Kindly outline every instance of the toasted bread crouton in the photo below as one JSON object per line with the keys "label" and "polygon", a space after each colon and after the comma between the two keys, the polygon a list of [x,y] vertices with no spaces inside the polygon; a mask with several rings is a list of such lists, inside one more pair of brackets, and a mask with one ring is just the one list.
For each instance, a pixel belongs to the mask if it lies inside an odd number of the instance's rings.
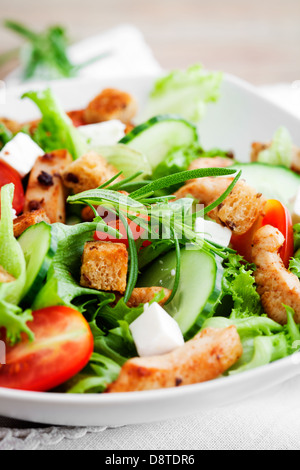
{"label": "toasted bread crouton", "polygon": [[51,223],[59,222],[64,223],[66,219],[66,200],[67,192],[63,184],[60,174],[63,170],[72,160],[71,155],[65,150],[57,150],[38,158],[30,174],[29,180],[25,196],[25,207],[24,212],[30,212],[39,209],[44,209]]}
{"label": "toasted bread crouton", "polygon": [[134,358],[127,361],[123,366],[117,380],[108,386],[107,392],[111,393],[116,392],[142,391],[186,385],[198,383],[214,379],[231,367],[241,356],[243,351],[239,335],[235,326],[231,326],[223,329],[216,329],[208,328],[199,333],[192,339],[170,353],[158,356],[138,358]]}
{"label": "toasted bread crouton", "polygon": [[[248,231],[262,212],[265,203],[265,199],[244,181],[239,180],[232,191],[222,203],[207,215],[220,224],[231,229],[234,234],[240,235]],[[213,178],[206,178],[200,178],[186,184],[175,193],[177,199],[184,197],[191,196],[206,206],[210,204],[220,197],[228,187],[234,178],[221,177]]]}
{"label": "toasted bread crouton", "polygon": [[121,243],[104,242],[100,241],[93,242],[87,242],[85,245],[82,259],[81,274],[81,279],[80,284],[85,287],[91,288],[104,291],[114,291],[124,293],[126,288],[127,281],[128,261],[128,254],[125,245]]}
{"label": "toasted bread crouton", "polygon": [[[155,295],[159,293],[163,290],[165,295],[162,300],[158,302],[162,307],[170,297],[172,291],[166,288],[158,287],[143,287],[141,288],[134,288],[132,292],[131,296],[128,302],[127,301],[127,306],[131,308],[138,307],[139,305],[148,303],[154,299]],[[121,295],[116,292],[116,303],[121,299]]]}
{"label": "toasted bread crouton", "polygon": [[15,281],[15,278],[11,275],[0,265],[0,284],[3,283],[7,283]]}
{"label": "toasted bread crouton", "polygon": [[256,269],[254,273],[257,286],[257,290],[261,297],[261,301],[264,309],[268,316],[278,323],[283,324],[287,323],[287,317],[284,305],[287,305],[293,308],[295,312],[294,320],[300,324],[300,283],[298,277],[286,269],[280,256],[279,252],[285,241],[284,237],[279,230],[268,225],[261,228],[255,233],[252,244],[252,261],[256,264]]}
{"label": "toasted bread crouton", "polygon": [[116,119],[121,121],[126,124],[131,122],[132,118],[135,116],[137,109],[137,104],[134,98],[129,94],[125,92],[114,89],[105,89],[90,102],[85,110],[84,117],[86,123],[90,124]]}
{"label": "toasted bread crouton", "polygon": [[15,238],[17,238],[28,228],[33,225],[35,225],[43,221],[50,224],[50,221],[44,209],[40,209],[32,212],[28,212],[14,219],[13,224],[14,234]]}
{"label": "toasted bread crouton", "polygon": [[[89,152],[71,163],[62,171],[62,176],[65,187],[72,189],[75,194],[91,189],[94,189],[100,186],[117,174],[118,172],[112,165],[108,164],[105,158],[95,152]],[[117,182],[124,178],[118,177]]]}
{"label": "toasted bread crouton", "polygon": [[4,124],[4,125],[8,130],[14,134],[19,132],[22,128],[23,126],[22,124],[18,122],[7,118],[1,117],[0,118],[0,123]]}

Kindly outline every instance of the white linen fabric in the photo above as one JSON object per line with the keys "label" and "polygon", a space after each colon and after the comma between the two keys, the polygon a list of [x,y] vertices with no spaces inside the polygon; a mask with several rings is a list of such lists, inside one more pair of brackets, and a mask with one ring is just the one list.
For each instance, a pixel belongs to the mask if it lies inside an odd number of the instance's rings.
{"label": "white linen fabric", "polygon": [[[70,450],[219,450],[227,449],[232,450],[260,449],[281,450],[300,450],[300,404],[299,400],[300,380],[299,376],[258,395],[228,406],[219,408],[217,402],[215,409],[182,418],[156,423],[140,425],[133,425],[115,428],[99,427],[89,427],[85,428],[44,426],[0,417],[0,450],[33,450],[37,449]],[[112,50],[114,53],[104,60],[94,64],[81,72],[83,76],[101,77],[106,76],[127,76],[141,74],[155,74],[161,70],[139,31],[132,25],[123,25],[96,37],[87,39],[71,47],[70,52],[74,61],[80,62],[99,53]],[[300,80],[290,84],[282,84],[262,87],[262,91],[270,99],[285,107],[300,117]],[[18,69],[6,79],[6,85],[11,86],[20,82]]]}

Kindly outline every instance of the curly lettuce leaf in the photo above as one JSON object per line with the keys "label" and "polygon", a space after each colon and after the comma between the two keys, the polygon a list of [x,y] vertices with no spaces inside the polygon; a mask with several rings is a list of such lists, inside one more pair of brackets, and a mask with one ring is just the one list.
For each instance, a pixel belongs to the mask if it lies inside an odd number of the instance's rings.
{"label": "curly lettuce leaf", "polygon": [[[92,295],[96,295],[100,297],[106,295],[98,291],[80,286],[79,281],[80,275],[81,259],[85,243],[92,240],[96,229],[100,230],[102,226],[107,226],[98,222],[88,222],[72,226],[68,226],[58,223],[52,225],[52,229],[57,242],[57,249],[48,272],[47,279],[45,284],[37,296],[32,307],[38,309],[56,305],[61,305],[72,306],[72,301],[79,296]],[[111,229],[113,234],[115,235],[115,230]]]}
{"label": "curly lettuce leaf", "polygon": [[157,80],[151,93],[147,108],[147,116],[152,117],[156,115],[168,113],[178,114],[189,120],[196,122],[201,120],[205,112],[207,103],[217,101],[220,94],[220,87],[222,80],[222,74],[219,72],[209,72],[204,69],[202,65],[197,64],[190,67],[186,70],[176,70],[164,77]]}
{"label": "curly lettuce leaf", "polygon": [[104,392],[108,385],[112,382],[117,379],[121,369],[120,365],[110,358],[97,353],[93,353],[87,366],[78,374],[75,377],[65,384],[64,388],[67,393],[99,393]]}
{"label": "curly lettuce leaf", "polygon": [[21,333],[26,333],[31,342],[34,338],[34,334],[26,323],[33,320],[33,318],[30,310],[22,311],[22,309],[15,305],[6,302],[0,299],[0,326],[6,328],[6,339],[12,346],[21,339]]}
{"label": "curly lettuce leaf", "polygon": [[292,155],[293,145],[292,141],[291,136],[288,131],[285,127],[280,127],[276,132],[273,137],[270,147],[266,149],[261,151],[258,156],[258,162],[265,163],[273,165],[282,165],[290,169],[292,162]]}
{"label": "curly lettuce leaf", "polygon": [[22,98],[29,98],[37,105],[41,112],[42,118],[33,135],[33,138],[40,147],[46,152],[50,152],[61,148],[68,150],[74,159],[76,159],[83,155],[87,150],[88,146],[85,139],[74,126],[71,120],[63,110],[53,94],[51,89],[50,88],[40,91],[30,91],[23,94]]}

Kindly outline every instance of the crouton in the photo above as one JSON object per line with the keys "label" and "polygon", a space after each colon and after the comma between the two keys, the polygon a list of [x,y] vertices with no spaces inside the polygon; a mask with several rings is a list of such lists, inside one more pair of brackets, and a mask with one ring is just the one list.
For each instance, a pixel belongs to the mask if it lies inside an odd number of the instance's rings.
{"label": "crouton", "polygon": [[[162,300],[158,302],[162,307],[170,297],[172,291],[166,288],[158,287],[143,287],[141,288],[134,288],[132,292],[131,296],[128,302],[127,301],[127,306],[131,308],[138,307],[139,305],[148,303],[154,299],[155,295],[163,290],[165,295]],[[115,304],[121,299],[121,295],[116,292],[116,299]]]}
{"label": "crouton", "polygon": [[[252,144],[251,153],[250,157],[252,162],[256,162],[258,161],[259,153],[264,150],[268,149],[271,145],[271,143],[265,143],[255,142],[253,143]],[[300,148],[294,145],[293,144],[292,151],[292,158],[291,169],[295,172],[300,174]]]}
{"label": "crouton", "polygon": [[72,161],[71,155],[65,150],[57,150],[38,158],[30,174],[27,188],[25,196],[25,208],[24,212],[29,212],[40,209],[44,209],[51,223],[59,222],[64,223],[66,219],[66,199],[67,193],[59,173]]}
{"label": "crouton", "polygon": [[211,380],[223,373],[234,364],[241,357],[243,350],[239,335],[234,325],[223,329],[216,329],[208,328],[204,330],[182,346],[169,353],[158,356],[135,358],[128,360],[123,366],[119,376],[116,381],[109,385],[106,392],[111,393],[151,390],[193,384]]}
{"label": "crouton", "polygon": [[277,229],[268,225],[261,228],[255,233],[252,244],[252,259],[256,266],[256,269],[254,273],[257,286],[257,290],[261,297],[261,301],[264,309],[268,316],[278,323],[283,324],[287,323],[287,316],[284,304],[293,308],[295,312],[294,318],[296,323],[300,323],[300,283],[298,277],[294,274],[286,269],[280,256],[280,252],[285,240],[281,232]]}
{"label": "crouton", "polygon": [[[247,232],[252,226],[262,212],[265,204],[265,199],[244,181],[239,180],[232,191],[222,203],[208,214],[216,222],[231,229],[235,235],[240,235]],[[221,196],[233,180],[233,178],[221,177],[213,178],[207,177],[194,180],[186,184],[175,193],[177,199],[184,197],[191,196],[206,206],[209,205]]]}
{"label": "crouton", "polygon": [[104,242],[100,241],[96,241],[94,242],[87,242],[85,245],[82,260],[80,284],[84,287],[92,288],[97,290],[108,291],[114,291],[124,293],[126,288],[127,281],[128,261],[128,254],[125,245],[121,243]]}
{"label": "crouton", "polygon": [[[75,194],[91,189],[94,189],[102,185],[118,173],[119,172],[100,155],[95,152],[89,152],[67,166],[62,172],[62,176],[65,187],[72,189]],[[124,177],[120,177],[115,181],[120,181]]]}
{"label": "crouton", "polygon": [[129,94],[125,92],[113,89],[105,89],[89,103],[84,113],[84,120],[89,124],[101,122],[116,119],[121,121],[126,124],[131,122],[137,111],[137,104],[134,98]]}
{"label": "crouton", "polygon": [[28,228],[33,225],[35,225],[43,221],[50,224],[50,221],[44,209],[40,209],[32,212],[28,212],[14,219],[13,224],[14,234],[15,238],[17,238]]}
{"label": "crouton", "polygon": [[11,275],[0,265],[0,284],[3,283],[7,283],[15,281],[15,278]]}
{"label": "crouton", "polygon": [[0,123],[4,124],[4,125],[8,130],[14,134],[19,132],[22,128],[23,126],[22,124],[18,122],[7,118],[1,117],[0,118]]}

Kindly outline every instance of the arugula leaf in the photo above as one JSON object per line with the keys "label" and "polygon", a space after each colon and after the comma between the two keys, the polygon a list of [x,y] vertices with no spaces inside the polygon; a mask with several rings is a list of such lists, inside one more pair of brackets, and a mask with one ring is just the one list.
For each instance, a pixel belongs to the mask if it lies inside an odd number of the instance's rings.
{"label": "arugula leaf", "polygon": [[75,160],[76,159],[83,155],[88,149],[87,143],[83,137],[73,125],[72,121],[63,110],[53,94],[50,88],[40,91],[30,91],[23,94],[22,99],[27,98],[31,99],[39,108],[43,117],[34,132],[33,138],[38,145],[46,152],[50,152],[62,148],[67,149]]}
{"label": "arugula leaf", "polygon": [[202,65],[197,64],[190,67],[186,70],[176,70],[164,77],[157,80],[151,93],[147,107],[147,116],[153,116],[166,113],[180,114],[185,118],[192,121],[197,122],[201,120],[206,110],[206,103],[215,102],[219,98],[222,75],[220,72],[209,72],[205,70]]}

